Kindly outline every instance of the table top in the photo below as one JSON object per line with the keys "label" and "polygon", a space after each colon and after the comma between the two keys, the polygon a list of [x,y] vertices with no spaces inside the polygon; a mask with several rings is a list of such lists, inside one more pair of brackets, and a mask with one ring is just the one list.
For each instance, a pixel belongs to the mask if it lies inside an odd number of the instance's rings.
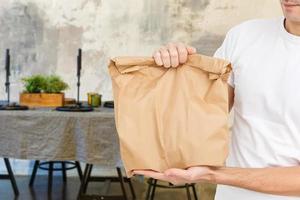
{"label": "table top", "polygon": [[68,112],[56,111],[55,109],[49,108],[34,108],[27,110],[20,111],[8,110],[0,110],[0,116],[25,116],[38,115],[45,116],[43,115],[52,116],[62,116],[69,117],[73,116],[82,117],[96,117],[100,115],[102,117],[114,117],[114,109],[110,108],[100,107],[98,108],[94,108],[94,111],[88,112]]}

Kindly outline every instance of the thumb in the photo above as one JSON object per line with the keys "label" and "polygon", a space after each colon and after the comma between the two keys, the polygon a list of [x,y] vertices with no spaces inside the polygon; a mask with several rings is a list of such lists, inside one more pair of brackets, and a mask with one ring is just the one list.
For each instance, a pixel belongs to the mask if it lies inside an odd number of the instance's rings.
{"label": "thumb", "polygon": [[190,46],[186,46],[186,48],[188,52],[188,54],[195,54],[197,51],[195,47]]}

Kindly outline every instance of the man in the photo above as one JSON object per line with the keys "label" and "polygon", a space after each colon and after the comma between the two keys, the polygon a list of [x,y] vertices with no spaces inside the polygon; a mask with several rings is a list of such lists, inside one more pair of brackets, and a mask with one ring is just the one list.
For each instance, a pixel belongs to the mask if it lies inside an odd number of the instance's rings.
{"label": "man", "polygon": [[[233,66],[233,72],[229,80],[229,107],[234,109],[234,121],[232,129],[232,136],[229,156],[226,163],[226,167],[217,168],[204,166],[194,167],[185,170],[179,169],[170,169],[162,173],[147,171],[135,171],[135,174],[141,174],[176,184],[187,183],[207,182],[219,184],[216,195],[216,200],[291,200],[300,199],[300,0],[281,0],[281,4],[284,15],[281,19],[265,20],[253,20],[245,22],[231,29],[228,33],[222,45],[216,52],[214,56],[231,61]],[[186,62],[188,54],[192,54],[196,52],[194,48],[180,44],[170,44],[153,53],[156,63],[165,67],[175,67]]]}

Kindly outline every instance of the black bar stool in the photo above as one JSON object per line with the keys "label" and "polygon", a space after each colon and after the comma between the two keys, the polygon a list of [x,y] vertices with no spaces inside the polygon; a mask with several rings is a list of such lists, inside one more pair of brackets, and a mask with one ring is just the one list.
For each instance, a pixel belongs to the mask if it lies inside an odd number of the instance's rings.
{"label": "black bar stool", "polygon": [[17,186],[15,178],[11,167],[10,162],[8,158],[4,158],[5,165],[8,173],[7,175],[3,174],[0,175],[0,179],[3,180],[10,180],[15,196],[18,196],[19,195],[19,191]]}
{"label": "black bar stool", "polygon": [[[32,173],[29,184],[30,187],[32,187],[34,183],[38,168],[43,170],[47,170],[48,172],[48,190],[51,190],[52,188],[53,172],[56,171],[61,171],[62,173],[63,182],[66,183],[67,179],[67,170],[77,169],[80,180],[81,182],[83,177],[83,176],[81,167],[79,162],[77,161],[53,161],[41,162],[38,160],[36,160],[34,164],[33,170]],[[54,166],[57,164],[59,164],[62,166],[59,168]]]}
{"label": "black bar stool", "polygon": [[[135,200],[136,196],[133,185],[132,184],[131,179],[127,178],[124,178],[121,171],[121,168],[119,167],[116,168],[118,176],[117,177],[113,176],[107,176],[103,177],[97,176],[91,176],[92,168],[93,170],[93,165],[91,164],[86,164],[86,166],[81,184],[78,195],[77,200],[91,199],[100,200],[110,199],[117,200],[127,200],[129,199],[125,188],[125,183],[128,183],[131,192],[131,196],[133,200]],[[116,195],[112,196],[107,194],[109,191],[109,187],[107,187],[106,192],[106,194],[102,195],[90,195],[86,194],[87,189],[89,182],[107,182],[108,186],[111,182],[119,182],[121,187],[122,193],[122,195]]]}
{"label": "black bar stool", "polygon": [[175,186],[170,183],[167,184],[169,185],[157,184],[158,180],[151,178],[149,178],[147,182],[149,186],[146,194],[146,200],[154,200],[155,195],[155,191],[157,187],[161,188],[170,189],[184,189],[185,187],[187,194],[187,198],[188,200],[192,200],[190,189],[191,188],[192,188],[193,194],[195,200],[198,200],[197,194],[195,186],[195,184],[188,184],[177,186]]}

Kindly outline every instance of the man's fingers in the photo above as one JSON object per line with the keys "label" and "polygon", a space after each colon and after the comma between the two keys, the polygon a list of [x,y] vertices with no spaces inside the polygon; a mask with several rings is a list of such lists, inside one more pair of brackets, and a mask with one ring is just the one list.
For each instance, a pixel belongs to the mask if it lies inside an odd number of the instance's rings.
{"label": "man's fingers", "polygon": [[165,176],[174,178],[181,179],[188,181],[192,181],[189,179],[193,178],[189,175],[191,174],[186,170],[179,169],[173,168],[175,169],[170,169],[166,170],[164,174],[165,174]]}
{"label": "man's fingers", "polygon": [[171,61],[169,52],[167,48],[163,47],[160,49],[160,52],[162,60],[164,67],[169,68],[171,67]]}
{"label": "man's fingers", "polygon": [[154,52],[153,57],[157,65],[167,67],[165,68],[169,68],[172,66],[173,68],[177,67],[181,64],[183,64],[187,62],[188,56],[189,55],[196,53],[196,49],[194,47],[188,46],[182,43],[169,43],[168,45],[161,47],[158,51]]}
{"label": "man's fingers", "polygon": [[171,169],[169,170],[168,170],[164,173],[157,172],[150,170],[134,170],[134,174],[137,175],[141,175],[152,178],[158,180],[169,182],[175,185],[177,185],[189,183],[191,182],[186,176],[184,170],[176,169]]}
{"label": "man's fingers", "polygon": [[179,43],[177,47],[177,49],[179,57],[179,63],[182,64],[186,63],[187,59],[188,53],[187,49],[184,44],[180,43]]}
{"label": "man's fingers", "polygon": [[135,169],[134,174],[139,175],[143,175],[147,177],[150,177],[155,179],[167,181],[168,180],[166,176],[162,173],[156,172],[149,170],[136,170]]}
{"label": "man's fingers", "polygon": [[197,52],[196,48],[190,46],[186,46],[186,48],[188,52],[189,56],[191,54],[195,54]]}
{"label": "man's fingers", "polygon": [[155,61],[158,66],[162,66],[163,64],[162,58],[161,57],[161,53],[158,51],[156,51],[153,55],[153,57]]}
{"label": "man's fingers", "polygon": [[162,173],[157,172],[150,170],[134,170],[134,171],[133,173],[137,175],[142,175],[151,177],[155,176],[156,177],[161,177],[165,175]]}
{"label": "man's fingers", "polygon": [[179,64],[179,58],[177,48],[174,44],[169,44],[168,47],[168,49],[171,61],[171,66],[174,68],[178,66]]}
{"label": "man's fingers", "polygon": [[165,174],[165,176],[170,179],[172,184],[173,183],[175,185],[186,184],[191,183],[193,182],[190,177],[187,171],[188,170],[176,169],[168,169],[170,170],[166,170],[164,174]]}

